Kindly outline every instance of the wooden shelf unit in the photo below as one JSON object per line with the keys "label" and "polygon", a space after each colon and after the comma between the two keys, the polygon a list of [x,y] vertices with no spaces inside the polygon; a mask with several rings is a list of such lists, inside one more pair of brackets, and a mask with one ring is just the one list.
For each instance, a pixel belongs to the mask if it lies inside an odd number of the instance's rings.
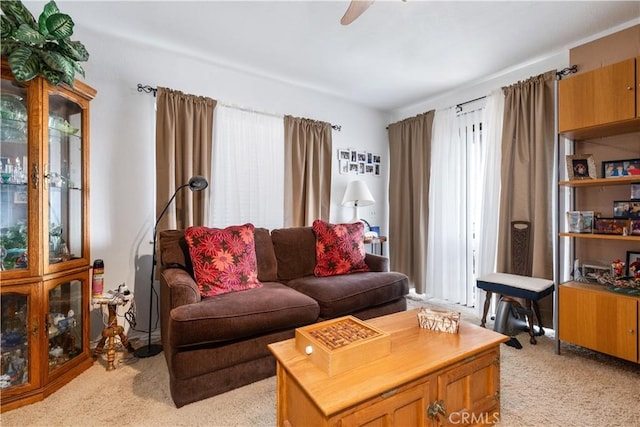
{"label": "wooden shelf unit", "polygon": [[[640,158],[640,57],[636,57],[602,67],[559,81],[559,134],[572,140],[575,154],[591,154],[597,162]],[[569,281],[559,284],[556,292],[558,311],[558,330],[556,334],[556,351],[560,353],[560,341],[565,341],[640,364],[640,346],[638,336],[640,325],[640,298],[610,291],[599,285]],[[557,214],[558,222],[557,254],[564,253],[562,249],[569,245],[571,259],[565,261],[598,259],[608,263],[617,258],[623,259],[628,250],[640,251],[640,236],[632,235],[584,234],[564,232],[565,212],[560,210]],[[630,200],[630,193],[625,190],[631,183],[640,182],[640,175],[624,177],[558,181],[559,188],[569,190],[570,210],[598,211],[603,217],[611,217],[613,200]],[[565,159],[559,159],[559,167],[563,167]],[[556,284],[563,280],[557,272]],[[558,255],[558,266],[562,256]]]}

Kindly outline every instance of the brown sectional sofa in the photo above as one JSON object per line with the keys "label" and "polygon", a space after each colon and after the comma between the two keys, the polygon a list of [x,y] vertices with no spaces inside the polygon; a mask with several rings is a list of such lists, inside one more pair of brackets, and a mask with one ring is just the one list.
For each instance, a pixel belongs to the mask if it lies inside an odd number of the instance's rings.
{"label": "brown sectional sofa", "polygon": [[159,233],[159,268],[161,287],[161,324],[162,342],[170,376],[170,391],[175,404],[178,407],[275,375],[275,361],[267,348],[267,344],[292,338],[296,328],[327,319],[350,315],[365,319],[406,310],[405,296],[409,291],[407,278],[404,274],[388,271],[388,259],[377,255],[367,254],[365,260],[371,271],[328,277],[314,277],[315,257],[315,235],[311,227],[293,227],[269,231],[260,227],[255,230],[255,242],[258,267],[258,278],[264,285],[260,288],[223,294],[202,299],[193,277],[193,270],[183,230],[167,230]]}

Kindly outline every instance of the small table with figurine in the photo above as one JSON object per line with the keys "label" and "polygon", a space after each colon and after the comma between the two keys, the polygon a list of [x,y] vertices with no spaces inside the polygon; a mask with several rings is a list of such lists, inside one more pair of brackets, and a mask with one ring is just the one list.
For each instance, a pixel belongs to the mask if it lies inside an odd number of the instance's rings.
{"label": "small table with figurine", "polygon": [[106,327],[102,332],[102,336],[92,355],[96,359],[101,353],[107,343],[107,366],[106,370],[110,371],[115,369],[114,360],[115,362],[115,336],[119,337],[123,346],[130,352],[135,351],[124,332],[124,327],[117,324],[117,307],[127,305],[133,298],[133,294],[125,295],[118,293],[108,293],[101,296],[96,296],[92,297],[92,304],[96,305],[107,306],[108,310],[108,321]]}

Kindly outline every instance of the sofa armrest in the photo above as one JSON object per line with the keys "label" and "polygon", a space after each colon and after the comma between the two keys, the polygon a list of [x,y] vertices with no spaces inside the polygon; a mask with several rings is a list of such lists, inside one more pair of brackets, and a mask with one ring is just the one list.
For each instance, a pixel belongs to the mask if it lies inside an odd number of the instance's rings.
{"label": "sofa armrest", "polygon": [[369,253],[366,253],[365,258],[365,262],[371,271],[376,272],[389,272],[389,259],[386,257]]}
{"label": "sofa armrest", "polygon": [[184,270],[177,268],[167,268],[161,272],[161,292],[167,292],[167,301],[170,309],[184,305],[194,303],[201,301],[201,296],[198,288],[194,280],[189,273]]}

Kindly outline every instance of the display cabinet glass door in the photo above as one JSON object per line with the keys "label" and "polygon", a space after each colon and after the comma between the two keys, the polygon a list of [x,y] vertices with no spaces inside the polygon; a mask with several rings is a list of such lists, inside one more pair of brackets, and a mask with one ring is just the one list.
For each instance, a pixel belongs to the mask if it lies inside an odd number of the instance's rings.
{"label": "display cabinet glass door", "polygon": [[29,269],[28,246],[28,214],[29,210],[28,185],[28,167],[29,163],[27,137],[27,90],[23,87],[17,86],[11,81],[3,79],[1,83],[0,118],[0,264],[0,270]]}
{"label": "display cabinet glass door", "polygon": [[83,291],[85,284],[83,280],[77,279],[51,281],[45,284],[45,291],[47,295],[47,303],[46,324],[48,348],[48,373],[50,374],[62,367],[82,353],[84,347],[83,342]]}
{"label": "display cabinet glass door", "polygon": [[1,326],[0,353],[1,357],[0,380],[0,392],[4,395],[23,392],[29,388],[35,388],[39,386],[38,366],[33,361],[37,353],[39,329],[37,319],[37,304],[34,300],[30,285],[18,285],[8,292],[1,292]]}
{"label": "display cabinet glass door", "polygon": [[46,186],[48,198],[48,218],[49,234],[48,261],[50,265],[71,260],[82,256],[84,252],[83,243],[83,195],[82,191],[83,181],[82,110],[79,105],[58,94],[50,94],[49,99],[48,133],[49,138],[47,163],[45,169]]}

